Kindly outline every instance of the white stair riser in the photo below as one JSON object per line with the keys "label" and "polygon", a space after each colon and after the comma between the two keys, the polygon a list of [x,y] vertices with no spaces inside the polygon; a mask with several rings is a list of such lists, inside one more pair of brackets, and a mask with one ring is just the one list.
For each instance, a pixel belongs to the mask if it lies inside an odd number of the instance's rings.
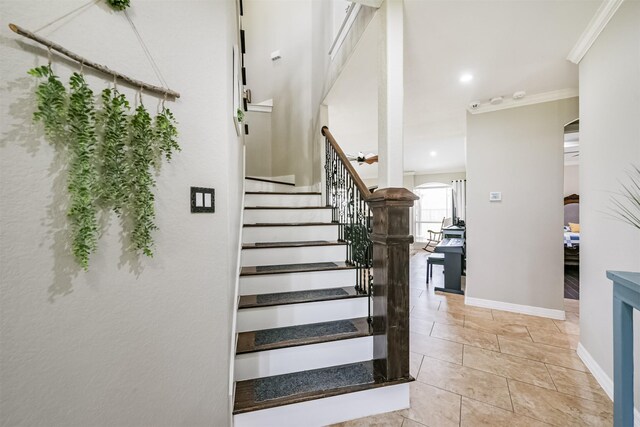
{"label": "white stair riser", "polygon": [[245,180],[245,191],[256,192],[292,192],[301,191],[300,189],[294,186],[282,184],[271,183],[259,181],[251,180]]}
{"label": "white stair riser", "polygon": [[252,192],[311,192],[315,192],[319,191],[318,185],[306,186],[294,186],[283,184],[279,184],[259,181],[251,180],[245,180],[245,191]]}
{"label": "white stair riser", "polygon": [[299,346],[237,355],[235,359],[235,380],[237,381],[321,368],[364,361],[373,360],[373,337],[369,336],[310,345]]}
{"label": "white stair riser", "polygon": [[410,402],[410,383],[405,383],[392,386],[381,387],[359,392],[345,394],[267,409],[234,415],[233,420],[234,427],[263,427],[267,426],[290,427],[319,427],[388,412],[409,408]]}
{"label": "white stair riser", "polygon": [[302,263],[327,262],[341,261],[346,259],[346,246],[342,245],[333,245],[331,246],[314,246],[279,248],[265,248],[243,249],[241,255],[241,266],[273,265]]}
{"label": "white stair riser", "polygon": [[244,224],[269,223],[291,223],[314,222],[331,222],[332,218],[332,214],[331,209],[320,209],[248,209],[244,211]]}
{"label": "white stair riser", "polygon": [[245,194],[245,206],[251,207],[262,206],[290,207],[311,206],[322,206],[321,203],[322,196],[314,194],[284,194]]}
{"label": "white stair riser", "polygon": [[237,331],[241,332],[323,322],[368,316],[367,302],[369,298],[361,297],[341,300],[336,300],[308,303],[294,304],[266,307],[242,309],[238,310],[237,319]]}
{"label": "white stair riser", "polygon": [[313,241],[318,240],[335,241],[338,237],[338,225],[306,225],[304,226],[273,226],[243,227],[242,243],[272,242],[295,241]]}
{"label": "white stair riser", "polygon": [[356,270],[329,270],[327,271],[318,271],[295,273],[255,275],[247,276],[241,276],[239,282],[239,295],[248,295],[320,289],[355,286],[356,274]]}

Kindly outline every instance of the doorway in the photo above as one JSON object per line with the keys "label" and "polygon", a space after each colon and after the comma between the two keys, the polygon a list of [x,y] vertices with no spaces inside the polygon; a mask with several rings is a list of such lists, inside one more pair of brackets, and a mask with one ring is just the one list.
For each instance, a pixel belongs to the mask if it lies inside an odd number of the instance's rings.
{"label": "doorway", "polygon": [[580,201],[579,182],[579,166],[580,144],[579,119],[576,119],[565,126],[564,133],[564,228],[564,298],[578,300],[580,288],[579,268],[580,256],[580,212],[579,205]]}

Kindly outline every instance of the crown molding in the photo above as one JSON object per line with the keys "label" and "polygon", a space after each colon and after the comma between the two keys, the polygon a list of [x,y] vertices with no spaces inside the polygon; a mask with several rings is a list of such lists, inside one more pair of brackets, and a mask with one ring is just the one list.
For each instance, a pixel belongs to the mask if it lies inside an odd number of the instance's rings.
{"label": "crown molding", "polygon": [[478,114],[513,108],[530,105],[547,102],[570,98],[577,97],[579,93],[577,89],[573,88],[569,88],[559,90],[530,95],[527,95],[523,98],[517,100],[513,99],[505,99],[501,104],[493,105],[488,102],[482,103],[478,108],[474,109],[467,107],[467,111],[472,114]]}
{"label": "crown molding", "polygon": [[593,17],[566,58],[573,63],[577,64],[581,61],[598,37],[620,6],[624,0],[605,0],[598,9]]}
{"label": "crown molding", "polygon": [[271,113],[273,108],[273,99],[269,99],[259,103],[253,104],[249,104],[247,107],[247,111],[254,112],[256,112]]}

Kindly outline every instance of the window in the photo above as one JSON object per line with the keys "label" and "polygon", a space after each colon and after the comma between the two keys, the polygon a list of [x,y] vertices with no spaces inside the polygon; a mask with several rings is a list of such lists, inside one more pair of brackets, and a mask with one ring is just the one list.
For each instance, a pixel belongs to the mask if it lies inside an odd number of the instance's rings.
{"label": "window", "polygon": [[440,231],[443,218],[452,218],[452,190],[451,186],[440,184],[425,184],[415,189],[414,193],[421,198],[416,202],[414,211],[416,224],[415,231],[415,237],[416,241],[424,241],[428,240],[428,230],[436,231]]}

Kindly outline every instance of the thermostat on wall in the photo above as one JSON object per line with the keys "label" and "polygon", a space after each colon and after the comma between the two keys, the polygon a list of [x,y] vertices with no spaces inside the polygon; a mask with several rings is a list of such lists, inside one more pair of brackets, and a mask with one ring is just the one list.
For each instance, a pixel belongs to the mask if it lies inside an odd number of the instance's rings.
{"label": "thermostat on wall", "polygon": [[492,202],[499,201],[503,200],[502,199],[502,197],[501,192],[490,192],[489,200]]}

